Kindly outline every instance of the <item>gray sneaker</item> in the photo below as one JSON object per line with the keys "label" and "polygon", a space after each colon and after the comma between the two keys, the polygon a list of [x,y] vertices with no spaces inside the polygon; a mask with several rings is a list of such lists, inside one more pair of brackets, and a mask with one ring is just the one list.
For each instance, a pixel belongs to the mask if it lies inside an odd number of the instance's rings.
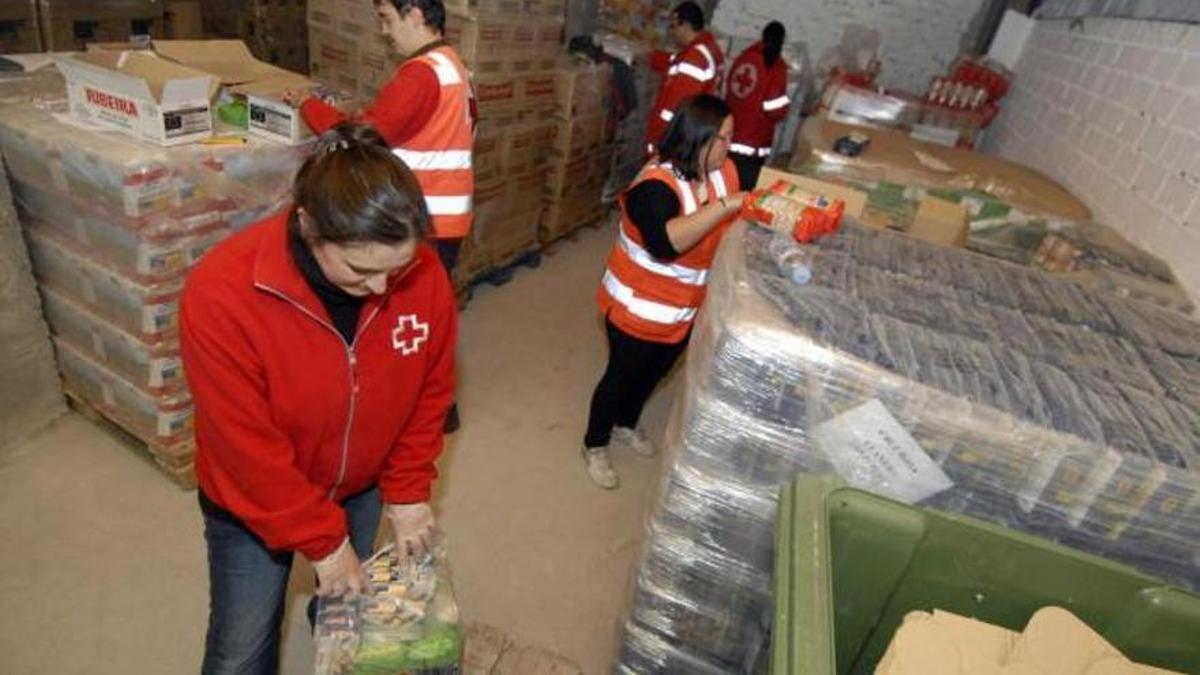
{"label": "gray sneaker", "polygon": [[649,440],[645,433],[639,428],[633,429],[619,426],[613,428],[611,436],[612,441],[628,447],[634,451],[637,455],[644,457],[654,457],[657,453],[657,449],[653,442]]}
{"label": "gray sneaker", "polygon": [[584,447],[582,452],[586,465],[588,474],[592,481],[599,487],[610,490],[618,488],[620,483],[618,476],[612,467],[609,459],[607,447],[590,448]]}

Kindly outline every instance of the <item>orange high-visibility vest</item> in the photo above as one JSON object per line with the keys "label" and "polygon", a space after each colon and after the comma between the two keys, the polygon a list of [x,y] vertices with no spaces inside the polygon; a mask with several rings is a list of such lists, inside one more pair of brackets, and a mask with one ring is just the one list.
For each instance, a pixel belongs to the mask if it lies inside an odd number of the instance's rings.
{"label": "orange high-visibility vest", "polygon": [[[709,269],[721,240],[734,218],[730,218],[713,229],[696,245],[673,260],[656,259],[646,249],[638,227],[631,221],[622,196],[621,201],[623,215],[617,239],[610,254],[598,294],[600,309],[623,332],[646,341],[674,344],[685,338],[704,299]],[[660,164],[653,161],[645,166],[632,186],[648,180],[658,180],[673,188],[680,205],[679,217],[691,215],[703,206],[735,192],[739,186],[735,165],[727,158],[720,170],[711,172],[707,177],[707,201],[702,202],[686,180],[678,176],[669,163]]]}
{"label": "orange high-visibility vest", "polygon": [[416,57],[431,67],[436,75],[441,89],[437,108],[427,125],[412,138],[393,150],[414,172],[424,194],[436,238],[461,238],[468,234],[472,220],[474,177],[472,163],[473,127],[470,108],[471,89],[467,71],[455,51],[448,46],[443,46]]}

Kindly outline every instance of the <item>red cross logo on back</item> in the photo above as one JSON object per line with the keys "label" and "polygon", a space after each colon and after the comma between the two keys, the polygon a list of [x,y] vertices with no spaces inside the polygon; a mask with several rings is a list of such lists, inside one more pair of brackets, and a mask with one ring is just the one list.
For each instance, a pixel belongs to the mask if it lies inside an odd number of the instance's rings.
{"label": "red cross logo on back", "polygon": [[752,63],[743,63],[732,73],[730,83],[730,90],[736,98],[746,99],[753,91],[757,84],[757,70]]}
{"label": "red cross logo on back", "polygon": [[397,326],[392,331],[393,347],[403,355],[409,355],[419,352],[421,345],[428,341],[430,331],[429,324],[421,322],[414,314],[398,316]]}

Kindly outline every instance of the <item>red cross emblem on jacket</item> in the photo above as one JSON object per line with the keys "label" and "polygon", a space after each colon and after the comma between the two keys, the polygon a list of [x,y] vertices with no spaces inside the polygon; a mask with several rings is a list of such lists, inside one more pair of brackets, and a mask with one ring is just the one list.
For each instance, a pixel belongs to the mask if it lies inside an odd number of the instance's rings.
{"label": "red cross emblem on jacket", "polygon": [[422,344],[428,341],[430,331],[428,323],[421,322],[416,315],[409,314],[398,317],[396,328],[392,332],[393,347],[403,355],[407,356],[418,352]]}

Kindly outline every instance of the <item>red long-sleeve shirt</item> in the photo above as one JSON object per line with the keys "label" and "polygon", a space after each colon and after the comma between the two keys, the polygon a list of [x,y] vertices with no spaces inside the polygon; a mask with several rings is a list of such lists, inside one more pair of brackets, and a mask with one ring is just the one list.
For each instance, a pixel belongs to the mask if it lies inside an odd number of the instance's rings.
{"label": "red long-sleeve shirt", "polygon": [[734,130],[733,141],[730,151],[738,154],[764,157],[768,155],[773,142],[775,126],[788,115],[790,100],[787,94],[787,66],[781,58],[769,67],[765,64],[762,42],[750,46],[733,62],[726,85],[727,101],[734,116]]}
{"label": "red long-sleeve shirt", "polygon": [[699,94],[715,94],[718,90],[723,70],[724,56],[711,33],[703,31],[683,49],[674,55],[657,49],[651,56],[650,65],[656,71],[664,73],[655,103],[647,124],[647,146],[656,146],[680,103],[687,98]]}
{"label": "red long-sleeve shirt", "polygon": [[[374,127],[393,148],[408,140],[428,124],[437,108],[441,94],[439,82],[433,69],[420,60],[410,59],[398,67],[392,78],[384,85],[376,99],[357,119]],[[313,97],[306,100],[301,107],[301,113],[305,120],[316,133],[322,133],[348,118],[346,114],[319,99]]]}
{"label": "red long-sleeve shirt", "polygon": [[385,503],[427,502],[437,473],[434,462],[442,451],[444,419],[453,395],[456,307],[450,283],[431,247],[421,245],[412,265],[393,280],[387,293],[364,300],[354,340],[350,345],[333,326],[325,308],[295,264],[288,249],[286,211],[245,230],[209,252],[188,277],[180,306],[181,351],[195,406],[196,470],[200,487],[211,500],[239,518],[273,550],[295,550],[316,561],[333,552],[348,534],[340,500],[378,484]]}

